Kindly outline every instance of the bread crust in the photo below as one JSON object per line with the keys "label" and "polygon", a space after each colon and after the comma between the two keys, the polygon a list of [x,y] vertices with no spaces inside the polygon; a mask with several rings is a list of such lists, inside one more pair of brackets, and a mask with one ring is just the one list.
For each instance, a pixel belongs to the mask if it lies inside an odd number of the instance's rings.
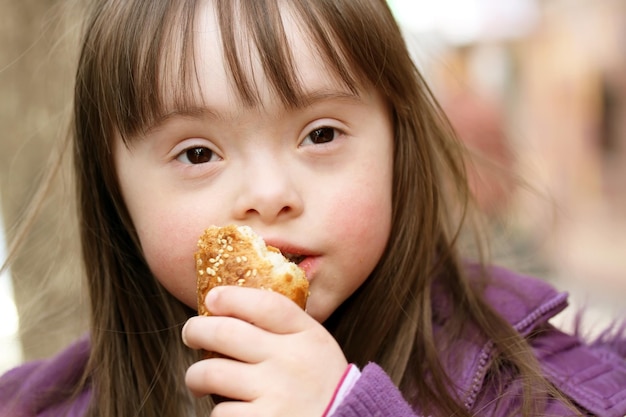
{"label": "bread crust", "polygon": [[199,315],[211,315],[204,305],[204,301],[208,292],[216,286],[231,285],[258,288],[277,292],[287,296],[304,310],[308,294],[308,283],[304,271],[289,261],[281,255],[283,262],[291,265],[288,271],[276,272],[274,263],[260,254],[252,238],[259,239],[262,244],[268,251],[280,254],[279,250],[271,246],[266,246],[260,237],[253,232],[250,228],[232,225],[221,227],[214,226],[205,230],[198,242],[198,250],[195,254],[197,277],[198,311]]}

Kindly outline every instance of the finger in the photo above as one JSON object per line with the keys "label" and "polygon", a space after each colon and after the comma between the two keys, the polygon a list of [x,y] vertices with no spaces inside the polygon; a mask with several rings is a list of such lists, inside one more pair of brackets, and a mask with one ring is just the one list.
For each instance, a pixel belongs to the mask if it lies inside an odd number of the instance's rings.
{"label": "finger", "polygon": [[187,371],[185,377],[185,383],[195,396],[200,397],[205,395],[214,394],[231,399],[242,401],[252,401],[259,397],[259,382],[262,378],[256,375],[256,370],[254,365],[246,364],[232,359],[222,358],[216,358],[199,361],[190,366]]}
{"label": "finger", "polygon": [[263,330],[249,323],[236,318],[219,316],[204,317],[198,316],[189,319],[183,328],[182,333],[183,342],[190,348],[216,352],[231,358],[248,363],[257,363],[264,359],[267,355],[270,334]]}
{"label": "finger", "polygon": [[276,334],[287,334],[302,331],[312,326],[313,319],[288,298],[276,292],[245,287],[229,286],[223,286],[212,289],[206,297],[205,304],[213,314],[235,317],[253,324],[261,328]]}

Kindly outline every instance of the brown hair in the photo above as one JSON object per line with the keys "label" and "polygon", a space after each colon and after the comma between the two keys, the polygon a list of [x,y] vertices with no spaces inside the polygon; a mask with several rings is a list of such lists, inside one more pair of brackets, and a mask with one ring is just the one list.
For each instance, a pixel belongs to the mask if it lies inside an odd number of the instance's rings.
{"label": "brown hair", "polygon": [[[467,320],[473,320],[489,339],[494,340],[500,359],[517,371],[525,387],[524,415],[532,414],[531,387],[543,384],[527,343],[481,299],[479,288],[472,286],[461,268],[457,245],[469,199],[463,163],[463,152],[447,121],[410,58],[399,29],[384,0],[317,1],[241,0],[215,0],[227,64],[243,105],[253,106],[258,100],[256,89],[240,60],[241,38],[234,30],[248,31],[250,47],[258,49],[269,85],[286,106],[303,106],[300,86],[294,78],[290,51],[280,19],[280,8],[290,7],[338,79],[354,92],[371,84],[385,96],[393,109],[395,132],[392,233],[384,256],[363,286],[337,310],[325,324],[341,345],[348,360],[362,366],[372,361],[381,365],[410,401],[426,412],[465,416],[470,413],[451,390],[452,385],[441,364],[441,349],[458,336]],[[95,390],[91,415],[175,415],[195,407],[182,379],[187,366],[197,357],[180,343],[180,327],[193,312],[164,290],[152,275],[143,256],[139,241],[120,192],[111,153],[116,132],[127,141],[146,130],[173,105],[177,110],[193,106],[197,97],[187,96],[194,90],[193,33],[196,0],[102,1],[96,2],[88,22],[77,74],[75,97],[75,166],[77,174],[83,254],[92,304],[92,354],[87,374]],[[434,341],[432,290],[435,282],[447,293],[454,308],[442,328],[443,340]],[[176,87],[174,97],[164,97],[164,81]],[[211,408],[208,402],[196,401],[197,410]]]}

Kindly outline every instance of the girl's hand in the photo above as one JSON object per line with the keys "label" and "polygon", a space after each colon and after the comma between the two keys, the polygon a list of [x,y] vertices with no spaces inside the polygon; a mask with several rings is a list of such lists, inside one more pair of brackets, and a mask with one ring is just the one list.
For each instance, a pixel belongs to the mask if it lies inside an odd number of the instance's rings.
{"label": "girl's hand", "polygon": [[194,317],[188,320],[182,332],[184,343],[191,348],[218,352],[232,359],[218,358],[199,361],[189,368],[186,375],[186,384],[196,396],[215,394],[236,400],[218,404],[211,415],[215,417],[244,416],[302,416],[321,417],[332,398],[335,390],[348,365],[347,361],[337,343],[321,324],[317,322],[286,297],[274,292],[242,287],[226,286],[210,290],[205,305],[216,315],[209,317]]}

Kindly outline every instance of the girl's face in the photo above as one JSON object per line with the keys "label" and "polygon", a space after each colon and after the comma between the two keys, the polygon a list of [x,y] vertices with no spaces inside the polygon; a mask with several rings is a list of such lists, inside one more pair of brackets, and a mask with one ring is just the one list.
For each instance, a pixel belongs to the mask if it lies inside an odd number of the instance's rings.
{"label": "girl's face", "polygon": [[249,225],[265,238],[267,243],[287,253],[305,255],[301,264],[310,282],[309,314],[321,323],[365,281],[377,263],[387,242],[391,225],[391,201],[393,136],[390,112],[385,101],[374,88],[363,89],[357,96],[351,93],[328,71],[308,39],[298,31],[297,24],[286,16],[285,23],[299,78],[308,98],[307,105],[294,109],[285,107],[267,86],[262,70],[254,55],[249,64],[263,104],[252,107],[241,104],[223,61],[219,31],[212,8],[206,5],[198,15],[195,61],[202,105],[190,112],[173,111],[141,137],[133,139],[129,148],[117,137],[114,154],[121,190],[140,239],[146,259],[155,276],[168,291],[191,308],[196,306],[195,250],[198,237],[207,226],[233,223]]}

